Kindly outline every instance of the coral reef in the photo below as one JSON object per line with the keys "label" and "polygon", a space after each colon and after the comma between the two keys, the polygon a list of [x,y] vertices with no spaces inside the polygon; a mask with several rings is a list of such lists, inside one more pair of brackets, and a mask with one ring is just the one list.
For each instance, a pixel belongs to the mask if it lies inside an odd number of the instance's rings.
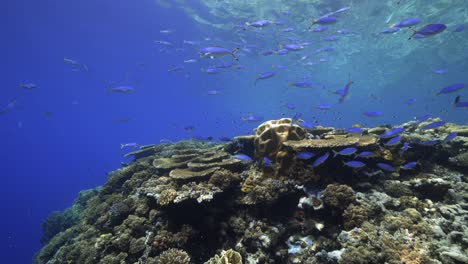
{"label": "coral reef", "polygon": [[[387,146],[384,136],[392,127],[365,128],[363,135],[349,134],[343,130],[328,128],[303,129],[292,123],[291,118],[265,122],[256,131],[255,135],[237,137],[231,142],[224,144],[184,141],[176,143],[147,146],[131,154],[135,158],[133,162],[109,174],[107,182],[100,188],[80,193],[73,206],[61,213],[54,212],[44,224],[44,246],[35,257],[35,263],[206,263],[210,264],[273,263],[467,263],[468,233],[468,184],[466,155],[468,148],[468,128],[448,123],[436,129],[420,129],[425,125],[438,119],[430,119],[422,123],[412,121],[398,126],[405,128],[399,136],[411,146],[403,151],[401,146]],[[311,166],[314,161],[295,158],[299,151],[309,151],[319,155],[326,152],[339,151],[346,147],[356,148],[357,153],[372,152],[372,156],[342,155],[331,157],[318,167]],[[459,134],[453,140],[427,144],[423,142],[437,138],[444,138],[455,130]],[[233,156],[240,153],[254,157],[253,162],[243,162]],[[345,165],[351,160],[359,160],[366,165],[356,168]],[[271,158],[271,166],[265,166],[264,157]]]}

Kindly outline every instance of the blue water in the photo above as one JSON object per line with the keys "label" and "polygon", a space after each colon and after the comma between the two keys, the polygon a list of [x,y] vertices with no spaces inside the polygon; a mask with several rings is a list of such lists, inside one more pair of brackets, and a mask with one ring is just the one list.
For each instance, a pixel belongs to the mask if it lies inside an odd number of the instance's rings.
{"label": "blue water", "polygon": [[[467,82],[468,31],[452,32],[456,26],[468,23],[466,2],[430,1],[433,7],[429,8],[427,1],[402,1],[399,7],[393,1],[338,1],[333,4],[298,4],[269,6],[261,1],[255,9],[234,9],[240,12],[221,16],[210,13],[213,8],[230,10],[236,1],[219,1],[216,7],[204,5],[205,0],[192,4],[175,4],[171,1],[129,1],[122,0],[46,1],[16,0],[2,3],[0,14],[2,38],[0,45],[2,51],[0,109],[4,108],[16,98],[16,104],[7,112],[0,115],[0,136],[2,144],[0,159],[2,190],[0,194],[0,259],[5,263],[30,263],[35,252],[40,248],[41,224],[49,213],[70,206],[80,190],[93,188],[105,182],[107,173],[118,168],[125,160],[119,144],[133,142],[144,144],[211,136],[215,138],[251,133],[258,123],[242,121],[250,115],[261,116],[265,120],[291,116],[299,112],[307,122],[329,126],[346,127],[359,123],[369,126],[381,124],[396,124],[427,114],[464,125],[468,120],[467,108],[455,108],[452,103],[456,95],[468,101],[467,87],[453,94],[435,96],[437,90],[454,83]],[[449,29],[431,38],[407,40],[412,30],[404,29],[392,35],[380,35],[390,15],[392,23],[410,17],[419,17],[424,21],[418,27],[431,23],[446,23]],[[339,21],[324,33],[306,32],[309,24],[304,21],[345,6],[353,7],[337,17]],[[215,45],[231,48],[240,47],[238,63],[230,56],[213,60],[198,58],[197,49]],[[311,42],[301,51],[283,55],[261,56],[262,51],[275,50],[288,42]],[[280,19],[286,22],[285,26],[272,25],[263,29],[238,29],[235,25],[259,19]],[[209,75],[199,69],[230,62],[244,65],[246,69],[224,68],[219,75]],[[354,81],[348,97],[341,105],[334,91],[342,88],[350,80]],[[314,89],[290,88],[289,83],[301,80],[307,75],[314,84]],[[108,92],[107,86],[129,85],[136,89],[131,95]],[[254,83],[256,76],[266,71],[273,71],[277,74],[272,78]],[[193,18],[194,13],[214,24],[223,26],[219,28],[196,22]],[[363,111],[382,111],[383,117],[369,118],[362,115]],[[65,56],[81,64],[78,71],[63,61]],[[303,63],[328,57],[330,62],[307,66]],[[326,112],[314,109],[321,103],[332,104],[332,109]],[[18,88],[19,83],[37,84],[37,89],[27,90]],[[345,28],[357,34],[343,36],[332,32]],[[335,34],[340,38],[337,42],[326,42],[320,39]],[[313,55],[314,49],[332,47],[336,50]],[[278,32],[289,25],[297,31],[289,34]],[[448,68],[448,74],[433,74],[432,69]],[[183,44],[184,39],[201,42],[197,47]],[[177,64],[185,67],[181,72],[167,72]],[[153,40],[170,41],[173,46],[157,45]],[[413,106],[406,106],[405,101],[411,98],[418,100]],[[219,89],[220,95],[207,95],[208,90]],[[294,103],[297,109],[286,109],[284,103]],[[182,63],[188,59],[198,59],[197,64]],[[171,29],[172,34],[160,34],[163,29]],[[315,12],[304,14],[304,6]],[[287,36],[298,37],[297,41],[287,40]],[[160,7],[163,2],[170,3],[168,8]],[[284,65],[287,69],[277,69],[276,65]],[[300,60],[303,55],[309,55],[310,59]],[[288,9],[292,15],[280,14]]]}

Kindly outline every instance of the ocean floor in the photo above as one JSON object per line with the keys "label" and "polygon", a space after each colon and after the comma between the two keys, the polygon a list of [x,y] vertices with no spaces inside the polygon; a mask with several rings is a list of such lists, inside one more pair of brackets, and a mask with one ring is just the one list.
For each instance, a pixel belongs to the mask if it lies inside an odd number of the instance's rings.
{"label": "ocean floor", "polygon": [[62,212],[53,213],[44,224],[44,246],[35,258],[36,263],[208,263],[212,264],[263,263],[449,263],[468,263],[468,126],[461,126],[434,119],[413,121],[394,127],[357,128],[342,130],[329,127],[303,128],[289,118],[264,122],[250,135],[240,136],[225,144],[196,141],[183,141],[176,143],[145,146],[129,155],[135,157],[133,162],[109,174],[108,180],[102,187],[81,192],[72,207]]}

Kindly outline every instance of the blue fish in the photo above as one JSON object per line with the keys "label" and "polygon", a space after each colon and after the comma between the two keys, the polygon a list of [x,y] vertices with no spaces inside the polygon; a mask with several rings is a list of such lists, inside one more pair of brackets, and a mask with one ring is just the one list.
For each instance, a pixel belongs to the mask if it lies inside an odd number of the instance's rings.
{"label": "blue fish", "polygon": [[453,31],[454,32],[460,32],[464,31],[465,27],[464,25],[460,25],[456,27]]}
{"label": "blue fish", "polygon": [[270,25],[271,23],[271,21],[267,20],[257,20],[259,21],[250,22],[246,22],[246,26],[249,26],[258,28],[262,28]]}
{"label": "blue fish", "polygon": [[438,74],[444,74],[448,73],[448,69],[442,68],[440,69],[436,69],[432,70],[433,73]]}
{"label": "blue fish", "polygon": [[263,120],[263,117],[259,116],[250,115],[246,118],[242,118],[243,121],[252,122],[259,122]]}
{"label": "blue fish", "polygon": [[363,112],[363,116],[364,115],[368,117],[378,117],[382,116],[382,112],[378,111],[365,111],[367,112]]}
{"label": "blue fish", "polygon": [[311,152],[300,152],[296,154],[296,158],[298,159],[305,160],[309,159],[315,156],[315,154]]}
{"label": "blue fish", "polygon": [[329,42],[333,41],[336,41],[340,39],[336,36],[327,36],[329,37],[325,37],[321,39],[325,41],[331,41]]}
{"label": "blue fish", "polygon": [[397,144],[401,141],[401,137],[399,136],[397,136],[392,138],[384,145],[389,146],[393,146]]}
{"label": "blue fish", "polygon": [[258,80],[263,80],[271,78],[275,76],[275,72],[267,71],[269,72],[265,72],[258,75],[256,79],[254,84],[256,84]]}
{"label": "blue fish", "polygon": [[296,44],[292,43],[294,44],[287,44],[280,48],[284,48],[290,51],[299,51],[304,49],[304,46],[300,44]]}
{"label": "blue fish", "polygon": [[206,94],[211,95],[219,95],[221,92],[218,90],[210,90],[206,92],[208,93]]}
{"label": "blue fish", "polygon": [[321,104],[316,107],[316,108],[320,110],[328,110],[332,109],[332,105],[328,104]]}
{"label": "blue fish", "polygon": [[214,47],[208,47],[202,48],[199,52],[200,57],[206,57],[212,59],[228,55],[231,55],[234,59],[238,60],[236,56],[236,54],[239,50],[239,48],[236,48],[232,50],[226,49],[227,48],[212,46]]}
{"label": "blue fish", "polygon": [[355,134],[359,134],[363,133],[363,129],[359,127],[352,127],[350,128],[346,128],[345,131],[349,133]]}
{"label": "blue fish", "polygon": [[380,32],[383,34],[391,34],[396,32],[400,30],[399,29],[398,27],[395,27],[391,28],[387,28]]}
{"label": "blue fish", "polygon": [[431,123],[422,127],[421,129],[424,130],[432,129],[440,127],[446,124],[446,122],[444,121],[438,121]]}
{"label": "blue fish", "polygon": [[418,18],[407,18],[409,19],[405,19],[390,26],[391,28],[395,27],[399,28],[406,27],[410,27],[415,25],[419,23],[420,23],[421,20]]}
{"label": "blue fish", "polygon": [[396,170],[393,166],[385,163],[377,163],[377,166],[381,169],[383,170],[392,172]]}
{"label": "blue fish", "polygon": [[387,131],[379,137],[384,138],[390,138],[400,134],[406,130],[402,127],[396,127],[398,128],[394,128]]}
{"label": "blue fish", "polygon": [[332,157],[335,157],[339,155],[346,156],[352,155],[356,153],[357,149],[353,147],[349,147],[347,148],[340,150],[342,151],[336,152],[337,151],[333,150],[334,156]]}
{"label": "blue fish", "polygon": [[425,26],[418,30],[413,32],[413,34],[407,39],[409,40],[414,37],[419,35],[419,36],[424,38],[425,37],[432,36],[440,33],[444,31],[447,27],[446,25],[442,24],[429,24]]}
{"label": "blue fish", "polygon": [[242,161],[249,162],[253,161],[253,159],[247,155],[245,154],[235,154],[237,155],[233,155],[233,157]]}
{"label": "blue fish", "polygon": [[320,18],[316,19],[312,22],[312,25],[316,24],[323,25],[328,24],[332,24],[336,22],[337,20],[337,18],[333,16],[327,15],[321,17]]}
{"label": "blue fish", "polygon": [[355,156],[357,158],[370,158],[374,156],[374,153],[372,152],[366,151],[364,151],[360,153]]}
{"label": "blue fish", "polygon": [[294,86],[300,88],[311,88],[313,85],[314,84],[310,81],[298,81],[300,82],[295,82],[290,84],[290,86]]}
{"label": "blue fish", "polygon": [[285,55],[289,53],[289,50],[284,48],[283,49],[279,49],[276,53],[276,54],[281,55]]}
{"label": "blue fish", "polygon": [[459,90],[465,87],[465,84],[463,83],[455,83],[457,84],[450,85],[441,89],[437,94],[438,95],[442,94],[446,94],[454,92]]}
{"label": "blue fish", "polygon": [[458,101],[455,105],[455,107],[460,108],[468,107],[468,102],[467,102],[460,101],[459,103]]}
{"label": "blue fish", "polygon": [[296,122],[297,121],[301,118],[302,114],[303,113],[296,113],[292,118],[292,122]]}
{"label": "blue fish", "polygon": [[269,56],[274,54],[274,51],[265,51],[260,54],[264,56]]}
{"label": "blue fish", "polygon": [[328,152],[323,155],[319,157],[314,161],[312,165],[313,167],[317,167],[324,163],[329,157],[330,153]]}
{"label": "blue fish", "polygon": [[311,129],[314,128],[314,125],[303,120],[299,120],[301,121],[297,122],[298,125],[302,127],[307,129]]}
{"label": "blue fish", "polygon": [[327,26],[318,26],[314,28],[310,31],[313,32],[323,32],[329,29],[328,28]]}
{"label": "blue fish", "polygon": [[400,150],[399,153],[401,155],[405,152],[410,148],[411,148],[408,142],[404,142],[403,145]]}
{"label": "blue fish", "polygon": [[420,141],[416,143],[423,146],[433,146],[439,143],[441,141],[438,139],[432,139],[430,140]]}
{"label": "blue fish", "polygon": [[273,167],[273,165],[271,161],[268,157],[264,157],[263,160],[263,165],[266,167]]}
{"label": "blue fish", "polygon": [[360,161],[352,160],[354,161],[345,162],[343,163],[347,166],[353,168],[361,168],[366,166],[366,164]]}
{"label": "blue fish", "polygon": [[426,115],[416,118],[416,124],[419,124],[429,119],[430,117],[430,115]]}
{"label": "blue fish", "polygon": [[409,107],[410,106],[416,103],[417,99],[415,98],[411,98],[407,100],[406,103]]}
{"label": "blue fish", "polygon": [[415,168],[418,164],[417,162],[409,162],[405,164],[401,167],[401,168],[405,170],[410,170]]}
{"label": "blue fish", "polygon": [[339,95],[339,102],[342,103],[343,103],[347,96],[348,96],[350,87],[353,82],[354,81],[348,81],[344,88],[336,91],[335,93]]}
{"label": "blue fish", "polygon": [[221,73],[221,70],[218,68],[205,68],[207,69],[202,69],[202,71],[208,74],[216,74]]}
{"label": "blue fish", "polygon": [[443,141],[443,142],[447,142],[453,139],[459,135],[455,132],[451,132],[453,133],[448,134]]}

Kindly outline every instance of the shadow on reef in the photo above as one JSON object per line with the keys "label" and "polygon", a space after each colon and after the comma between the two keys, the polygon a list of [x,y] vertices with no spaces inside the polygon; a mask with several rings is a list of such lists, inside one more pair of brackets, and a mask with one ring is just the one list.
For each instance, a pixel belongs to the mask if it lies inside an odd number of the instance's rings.
{"label": "shadow on reef", "polygon": [[468,127],[446,124],[434,126],[438,119],[408,122],[397,127],[383,126],[350,131],[324,127],[304,128],[291,119],[266,121],[256,129],[254,135],[240,136],[226,144],[193,141],[147,146],[129,154],[136,158],[133,162],[109,175],[109,179],[101,188],[80,195],[73,207],[60,214],[55,212],[45,223],[44,246],[34,259],[36,263],[205,263],[211,264],[233,263],[468,263],[466,252],[468,238],[467,215]]}

